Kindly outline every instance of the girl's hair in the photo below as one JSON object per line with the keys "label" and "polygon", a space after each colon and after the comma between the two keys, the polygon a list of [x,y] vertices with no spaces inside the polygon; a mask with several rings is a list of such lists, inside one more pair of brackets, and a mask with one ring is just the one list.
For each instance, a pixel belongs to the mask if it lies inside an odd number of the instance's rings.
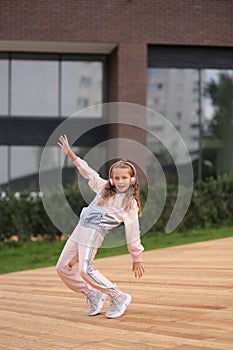
{"label": "girl's hair", "polygon": [[126,169],[128,170],[130,175],[133,179],[132,180],[133,184],[130,184],[129,188],[127,189],[125,197],[123,201],[123,208],[126,210],[130,210],[128,209],[132,208],[134,198],[136,200],[138,207],[138,215],[141,215],[141,208],[139,190],[139,186],[135,167],[128,161],[124,159],[123,159],[111,165],[109,172],[109,179],[107,183],[104,187],[101,193],[101,196],[99,200],[98,204],[102,206],[103,205],[105,201],[107,201],[112,197],[116,195],[116,189],[114,185],[112,183],[112,176],[114,169],[118,168],[122,169]]}

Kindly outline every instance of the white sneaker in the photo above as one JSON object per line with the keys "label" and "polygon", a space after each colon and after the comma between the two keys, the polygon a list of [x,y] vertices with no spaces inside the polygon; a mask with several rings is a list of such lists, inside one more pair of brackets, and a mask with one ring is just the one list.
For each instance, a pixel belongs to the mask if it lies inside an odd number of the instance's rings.
{"label": "white sneaker", "polygon": [[130,303],[132,299],[132,298],[129,294],[121,292],[116,296],[111,298],[110,305],[110,307],[106,314],[106,317],[109,318],[115,318],[119,317],[124,314],[125,311],[127,307]]}
{"label": "white sneaker", "polygon": [[90,310],[89,308],[88,315],[90,316],[94,316],[100,313],[106,298],[107,298],[107,294],[104,293],[96,289],[91,290],[86,297],[87,303],[89,300],[90,306]]}

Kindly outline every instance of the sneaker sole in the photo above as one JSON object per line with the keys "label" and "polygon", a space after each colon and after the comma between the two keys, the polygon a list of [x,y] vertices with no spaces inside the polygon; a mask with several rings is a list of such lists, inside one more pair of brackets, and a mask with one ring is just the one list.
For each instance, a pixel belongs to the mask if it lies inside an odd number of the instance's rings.
{"label": "sneaker sole", "polygon": [[124,308],[117,314],[113,315],[112,316],[107,314],[107,312],[105,316],[108,318],[116,318],[121,316],[125,313],[126,309],[130,303],[131,303],[132,299],[131,295],[127,294],[126,293],[127,297],[127,298],[124,304]]}
{"label": "sneaker sole", "polygon": [[95,316],[99,314],[102,309],[102,308],[107,297],[107,294],[105,294],[99,301],[97,308],[94,312],[90,313],[88,311],[88,316]]}

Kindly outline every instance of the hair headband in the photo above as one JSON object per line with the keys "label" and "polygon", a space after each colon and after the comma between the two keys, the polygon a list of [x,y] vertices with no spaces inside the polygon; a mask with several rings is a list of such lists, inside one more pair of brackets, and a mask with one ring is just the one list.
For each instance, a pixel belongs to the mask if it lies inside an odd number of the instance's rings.
{"label": "hair headband", "polygon": [[136,169],[133,164],[129,162],[126,160],[123,159],[119,161],[114,163],[115,164],[112,164],[109,170],[109,176],[110,182],[112,185],[111,173],[114,167],[119,164],[121,163],[125,163],[124,164],[129,166],[133,171],[134,173],[132,177],[131,178],[133,182],[133,184],[136,180]]}

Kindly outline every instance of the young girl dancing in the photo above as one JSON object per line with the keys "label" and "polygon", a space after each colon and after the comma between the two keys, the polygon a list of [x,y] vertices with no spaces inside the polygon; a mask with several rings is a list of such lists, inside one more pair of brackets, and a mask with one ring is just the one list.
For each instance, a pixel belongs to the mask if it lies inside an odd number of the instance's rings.
{"label": "young girl dancing", "polygon": [[[88,180],[89,187],[97,194],[89,206],[82,209],[79,222],[67,242],[61,254],[56,267],[59,276],[68,287],[76,292],[79,292],[85,295],[90,304],[89,316],[97,315],[101,310],[105,300],[108,295],[110,296],[110,307],[106,314],[106,318],[113,318],[120,317],[124,313],[132,298],[129,294],[123,292],[113,283],[97,270],[93,268],[93,263],[97,250],[101,245],[108,231],[124,222],[125,228],[127,246],[132,258],[132,267],[135,277],[142,277],[144,270],[142,262],[142,253],[144,249],[141,244],[138,217],[140,213],[140,202],[137,176],[135,167],[129,162],[125,160],[121,160],[115,163],[110,167],[108,180],[102,179],[97,172],[90,168],[87,163],[72,152],[66,135],[59,137],[58,144],[71,159],[81,175]],[[79,262],[79,274],[73,267],[78,260]]]}

